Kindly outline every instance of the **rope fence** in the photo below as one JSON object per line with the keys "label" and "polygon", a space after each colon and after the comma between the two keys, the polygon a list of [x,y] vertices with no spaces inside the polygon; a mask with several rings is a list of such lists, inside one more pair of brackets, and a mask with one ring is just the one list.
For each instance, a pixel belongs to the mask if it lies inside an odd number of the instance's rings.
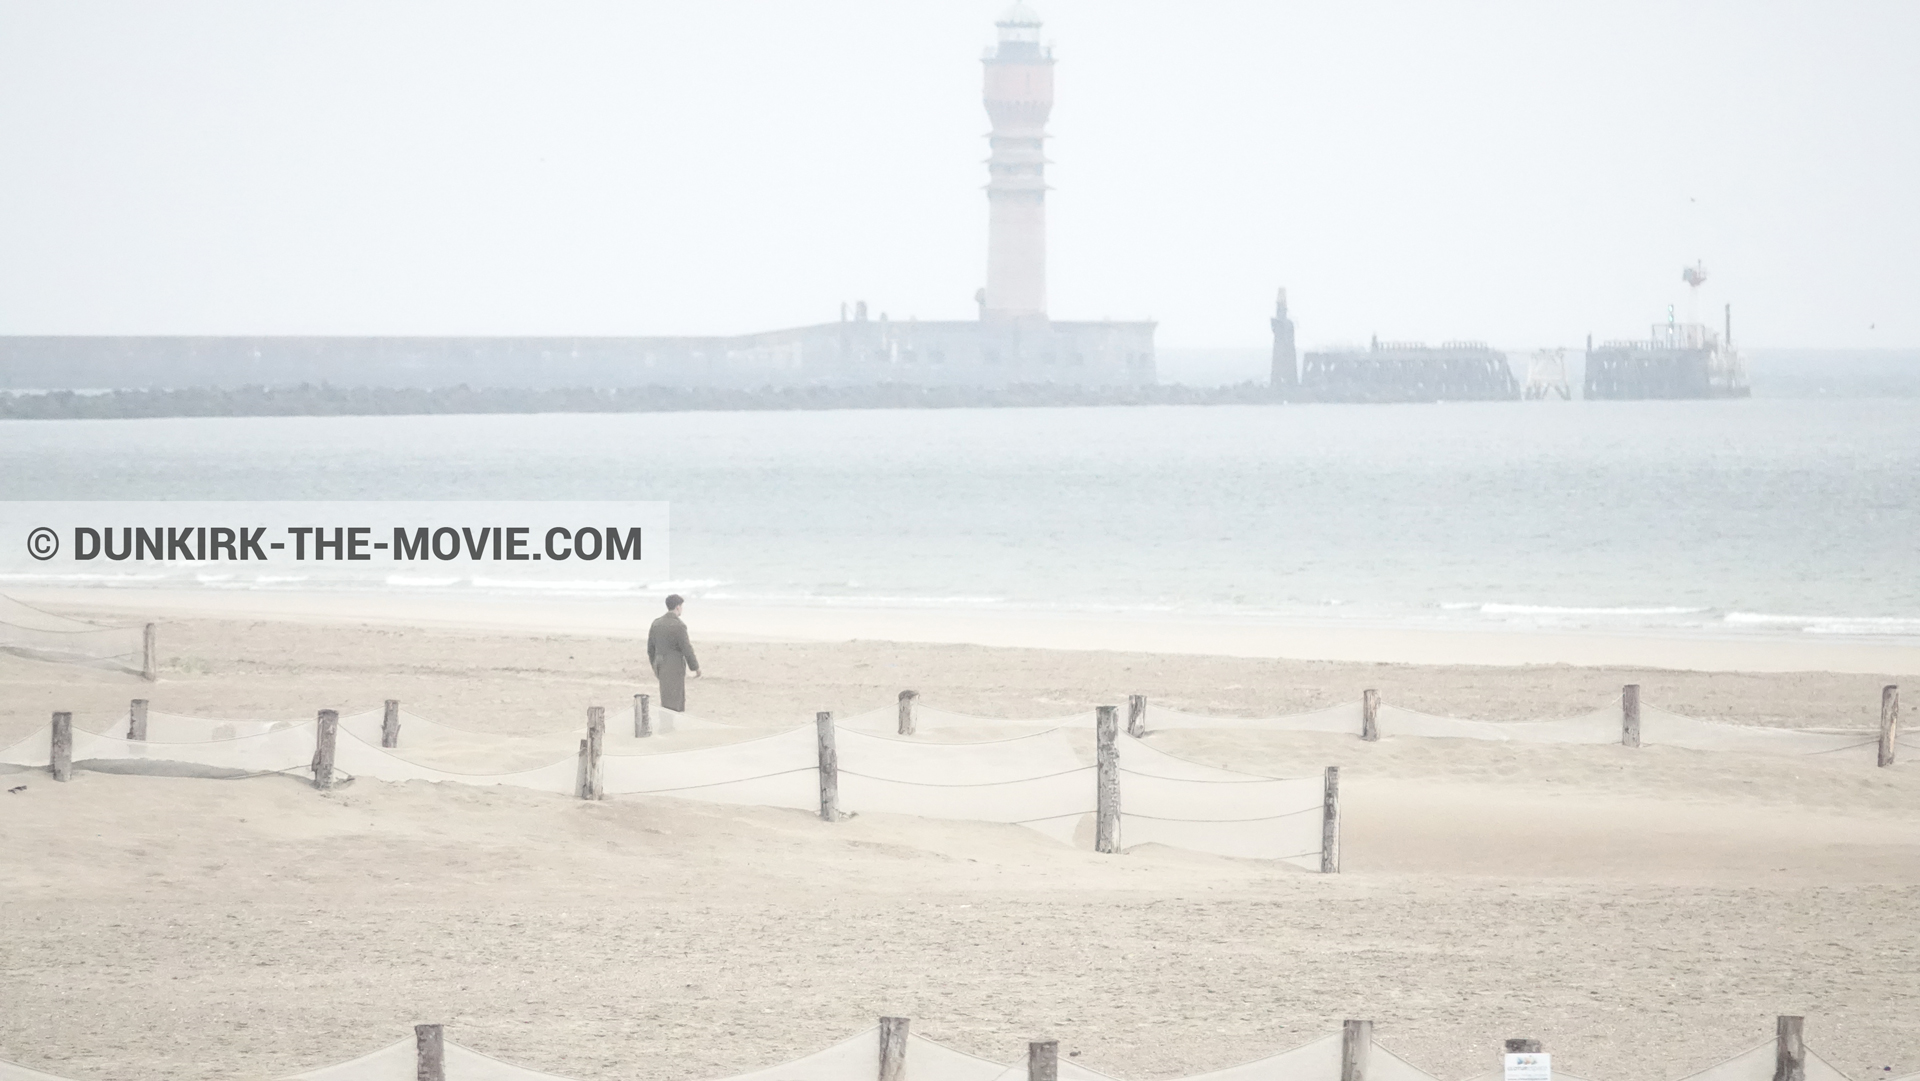
{"label": "rope fence", "polygon": [[[1066,844],[1084,844],[1083,823],[1091,823],[1096,852],[1154,844],[1243,858],[1299,862],[1327,873],[1338,872],[1338,767],[1317,778],[1270,778],[1180,758],[1147,742],[1159,733],[1209,728],[1348,735],[1365,742],[1402,738],[1445,738],[1688,749],[1829,757],[1874,747],[1877,766],[1891,767],[1914,736],[1900,733],[1898,686],[1884,688],[1879,733],[1755,727],[1695,719],[1642,704],[1639,685],[1628,685],[1614,705],[1557,721],[1495,722],[1450,718],[1392,707],[1369,689],[1358,705],[1272,718],[1213,718],[1157,707],[1140,694],[1130,697],[1124,732],[1115,706],[1052,720],[1038,733],[970,742],[916,740],[921,729],[992,728],[1018,722],[920,710],[917,693],[903,692],[896,704],[841,721],[821,712],[813,724],[707,747],[650,754],[652,726],[636,724],[633,739],[608,734],[603,709],[590,709],[587,732],[570,755],[578,730],[522,737],[469,733],[401,712],[398,701],[348,716],[324,709],[314,721],[213,720],[153,711],[147,698],[131,701],[126,722],[101,733],[75,731],[70,713],[55,713],[50,726],[0,751],[0,771],[45,769],[62,782],[76,769],[232,779],[305,773],[318,789],[363,780],[508,785],[595,800],[616,796],[662,796],[811,811],[830,823],[847,814],[885,814],[1024,825]],[[416,738],[429,750],[491,759],[489,765],[448,768],[419,758]],[[1094,728],[1094,762],[1066,734],[1082,726]],[[529,769],[504,768],[500,758],[551,749]],[[686,717],[680,727],[717,730],[733,727]]]}
{"label": "rope fence", "polygon": [[[912,1032],[907,1017],[881,1017],[877,1025],[822,1050],[782,1064],[729,1077],[723,1081],[908,1081],[1074,1081],[1118,1081],[1111,1076],[1059,1058],[1057,1039],[1029,1040],[1023,1057],[1010,1064],[966,1053]],[[349,1060],[305,1070],[281,1081],[364,1081],[368,1078],[412,1078],[416,1081],[571,1081],[467,1048],[447,1038],[442,1024],[420,1024],[405,1038]],[[1346,1020],[1340,1031],[1272,1056],[1175,1081],[1387,1081],[1440,1081],[1375,1039],[1373,1020]],[[1685,1081],[1852,1081],[1806,1045],[1802,1016],[1784,1015],[1776,1018],[1773,1037],[1681,1079]],[[1500,1081],[1507,1076],[1550,1081],[1584,1081],[1555,1063],[1544,1041],[1532,1036],[1495,1041],[1505,1052],[1497,1066],[1469,1081]],[[69,1081],[61,1076],[0,1060],[0,1081]],[[621,1076],[647,1075],[632,1065],[621,1064]],[[1898,1081],[1920,1081],[1920,1074],[1909,1074]]]}
{"label": "rope fence", "polygon": [[[1325,865],[1323,827],[1319,780],[1253,776],[1178,758],[1106,725],[1097,736],[1093,765],[1062,729],[972,743],[895,738],[837,724],[825,713],[814,724],[720,745],[658,753],[620,753],[642,744],[608,740],[603,710],[590,710],[587,732],[572,756],[523,770],[448,769],[410,754],[410,732],[443,750],[506,749],[514,737],[487,737],[412,718],[390,699],[383,710],[347,715],[327,709],[311,722],[222,721],[159,713],[141,698],[128,711],[169,739],[125,738],[118,720],[103,733],[76,732],[69,713],[56,714],[50,727],[0,751],[0,770],[46,769],[63,782],[77,769],[238,779],[274,773],[305,774],[322,790],[358,780],[435,782],[522,787],[591,800],[628,796],[662,796],[809,811],[832,823],[849,814],[890,814],[1026,826],[1066,845],[1083,844],[1082,825],[1092,824],[1097,852],[1154,843],[1230,856]],[[533,739],[533,746],[556,746],[574,734],[558,733]],[[1136,762],[1146,769],[1115,768],[1120,761]],[[128,734],[147,730],[129,720]]]}

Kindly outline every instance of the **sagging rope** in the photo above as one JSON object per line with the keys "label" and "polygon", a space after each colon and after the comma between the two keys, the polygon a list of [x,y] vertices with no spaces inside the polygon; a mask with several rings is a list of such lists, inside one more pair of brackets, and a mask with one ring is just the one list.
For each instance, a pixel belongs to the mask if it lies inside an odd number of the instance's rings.
{"label": "sagging rope", "polygon": [[1175,818],[1140,814],[1122,810],[1120,814],[1123,820],[1129,817],[1153,821],[1204,824],[1226,824],[1274,821],[1323,810],[1323,804],[1317,803],[1311,806],[1294,811],[1273,815],[1249,818],[1213,819]]}
{"label": "sagging rope", "polygon": [[1037,776],[1001,781],[951,783],[931,782],[872,776],[841,768],[837,771],[839,775],[856,777],[877,782],[940,788],[961,788],[990,787],[1023,783],[1087,772],[1099,768],[1090,765]]}

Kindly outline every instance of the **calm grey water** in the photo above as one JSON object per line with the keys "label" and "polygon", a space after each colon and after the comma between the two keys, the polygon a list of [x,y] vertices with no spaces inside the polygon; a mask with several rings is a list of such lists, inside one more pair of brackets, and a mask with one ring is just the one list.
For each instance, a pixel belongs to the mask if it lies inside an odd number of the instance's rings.
{"label": "calm grey water", "polygon": [[1704,632],[1920,635],[1920,401],[1884,400],[1123,408],[370,418],[254,418],[0,423],[1,497],[13,499],[659,498],[673,503],[673,583],[712,596],[800,603],[879,603],[1195,611],[1434,624],[1692,628]]}

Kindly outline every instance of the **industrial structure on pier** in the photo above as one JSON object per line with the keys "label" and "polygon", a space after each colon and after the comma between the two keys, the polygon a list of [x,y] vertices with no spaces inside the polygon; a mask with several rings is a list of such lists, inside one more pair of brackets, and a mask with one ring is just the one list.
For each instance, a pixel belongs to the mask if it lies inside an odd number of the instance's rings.
{"label": "industrial structure on pier", "polygon": [[1709,275],[1703,263],[1683,268],[1682,279],[1690,288],[1688,323],[1676,323],[1671,307],[1667,324],[1654,326],[1647,341],[1609,341],[1595,349],[1590,336],[1587,343],[1584,397],[1607,399],[1686,399],[1748,397],[1751,393],[1743,361],[1732,345],[1731,305],[1724,308],[1724,335],[1691,317],[1697,310],[1697,292]]}
{"label": "industrial structure on pier", "polygon": [[1300,386],[1316,400],[1351,402],[1415,402],[1519,399],[1521,393],[1506,356],[1483,342],[1453,341],[1434,346],[1418,342],[1383,342],[1376,336],[1367,347],[1307,352],[1301,365]]}
{"label": "industrial structure on pier", "polygon": [[987,196],[988,236],[985,284],[975,295],[976,319],[948,321],[871,318],[865,301],[843,306],[836,321],[781,330],[713,337],[0,337],[0,389],[320,383],[372,386],[609,387],[668,386],[769,387],[899,384],[951,387],[993,387],[1023,384],[1134,386],[1156,382],[1154,323],[1149,321],[1054,321],[1047,304],[1045,143],[1053,98],[1054,58],[1041,40],[1041,19],[1025,2],[1016,2],[996,21],[997,41],[984,58],[984,102],[990,123]]}
{"label": "industrial structure on pier", "polygon": [[[1506,355],[1479,341],[1452,341],[1433,347],[1423,343],[1382,342],[1376,335],[1368,346],[1311,351],[1300,357],[1295,348],[1295,329],[1282,288],[1271,321],[1273,344],[1270,386],[1281,400],[1336,402],[1415,402],[1571,398],[1563,349],[1538,350],[1530,361],[1524,386],[1516,377]],[[1732,347],[1731,309],[1727,306],[1724,334],[1696,322],[1677,323],[1672,315],[1645,340],[1608,341],[1596,349],[1589,335],[1585,356],[1583,396],[1589,399],[1689,399],[1745,397],[1751,394],[1743,361]],[[1682,277],[1694,291],[1706,280],[1706,269],[1698,264],[1684,269]]]}
{"label": "industrial structure on pier", "polygon": [[1454,400],[1503,400],[1520,398],[1522,391],[1504,355],[1481,342],[1447,342],[1433,348],[1422,343],[1381,342],[1376,335],[1368,346],[1314,351],[1298,357],[1284,288],[1279,294],[1271,324],[1274,336],[1271,385],[1288,400],[1336,402],[1424,402]]}
{"label": "industrial structure on pier", "polygon": [[1584,381],[1584,397],[1591,399],[1684,399],[1749,397],[1751,392],[1741,358],[1714,329],[1696,323],[1656,325],[1647,340],[1607,341],[1596,349],[1589,341]]}

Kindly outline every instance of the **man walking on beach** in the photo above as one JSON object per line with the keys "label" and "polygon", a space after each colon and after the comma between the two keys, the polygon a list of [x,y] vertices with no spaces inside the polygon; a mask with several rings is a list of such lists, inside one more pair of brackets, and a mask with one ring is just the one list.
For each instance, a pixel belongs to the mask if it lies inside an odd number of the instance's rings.
{"label": "man walking on beach", "polygon": [[659,700],[662,708],[679,712],[685,712],[685,675],[690,670],[697,679],[700,674],[697,658],[691,646],[687,628],[679,616],[685,599],[676,594],[666,597],[667,613],[654,621],[650,627],[647,650],[650,664],[659,682]]}

